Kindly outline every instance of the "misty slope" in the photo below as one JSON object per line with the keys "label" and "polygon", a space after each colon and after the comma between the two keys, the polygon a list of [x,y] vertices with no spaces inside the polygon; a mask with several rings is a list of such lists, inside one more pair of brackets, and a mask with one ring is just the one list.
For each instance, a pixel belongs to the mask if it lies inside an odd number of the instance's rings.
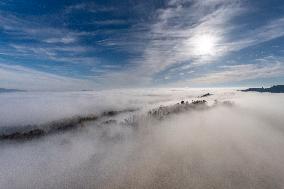
{"label": "misty slope", "polygon": [[[0,101],[3,105],[0,109],[1,122],[0,128],[19,126],[29,124],[41,124],[51,121],[78,115],[99,114],[105,111],[134,108],[138,111],[115,115],[114,117],[84,123],[86,126],[66,132],[62,132],[34,140],[24,142],[10,141],[0,141],[0,185],[4,188],[10,189],[25,188],[284,188],[284,152],[283,147],[284,143],[283,112],[284,94],[268,94],[244,93],[228,89],[193,90],[187,89],[174,89],[142,90],[65,93],[32,93],[5,95],[0,94]],[[202,99],[207,100],[206,109],[191,109],[187,111],[180,110],[176,103],[185,100],[191,101],[208,92],[215,94]],[[157,110],[161,105],[166,106],[165,112],[177,112],[168,114],[161,119],[148,115],[149,110]],[[228,103],[215,105],[215,100]]]}

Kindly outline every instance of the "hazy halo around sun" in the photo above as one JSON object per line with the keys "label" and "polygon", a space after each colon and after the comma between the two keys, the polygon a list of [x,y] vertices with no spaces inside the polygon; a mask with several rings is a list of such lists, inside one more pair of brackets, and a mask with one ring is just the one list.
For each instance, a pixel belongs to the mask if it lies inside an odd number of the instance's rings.
{"label": "hazy halo around sun", "polygon": [[193,43],[193,48],[194,54],[200,56],[209,55],[213,55],[215,54],[216,44],[217,40],[215,36],[208,34],[205,34],[198,36],[194,38]]}

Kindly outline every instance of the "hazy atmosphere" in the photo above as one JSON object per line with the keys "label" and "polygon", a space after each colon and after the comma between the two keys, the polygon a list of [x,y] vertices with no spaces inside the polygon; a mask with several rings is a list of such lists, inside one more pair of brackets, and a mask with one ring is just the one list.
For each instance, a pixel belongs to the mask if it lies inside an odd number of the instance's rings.
{"label": "hazy atmosphere", "polygon": [[199,189],[284,189],[284,3],[280,0],[147,0],[143,1],[135,0],[82,0],[27,0],[23,1],[1,0],[0,8],[0,189],[116,189],[160,189],[188,188]]}

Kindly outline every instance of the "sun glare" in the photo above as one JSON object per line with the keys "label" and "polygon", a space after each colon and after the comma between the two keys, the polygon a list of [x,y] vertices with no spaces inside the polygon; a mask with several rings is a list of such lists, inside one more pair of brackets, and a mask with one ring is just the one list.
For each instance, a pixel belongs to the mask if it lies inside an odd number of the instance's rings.
{"label": "sun glare", "polygon": [[196,55],[213,55],[215,53],[216,39],[214,36],[210,35],[203,35],[199,36],[194,40],[194,44],[193,45],[194,51]]}

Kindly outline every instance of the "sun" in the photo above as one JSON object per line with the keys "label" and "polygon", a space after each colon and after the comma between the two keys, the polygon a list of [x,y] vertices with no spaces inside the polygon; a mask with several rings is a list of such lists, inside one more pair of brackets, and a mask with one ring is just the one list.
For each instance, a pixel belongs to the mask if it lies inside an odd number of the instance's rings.
{"label": "sun", "polygon": [[206,35],[201,35],[196,37],[193,41],[193,50],[195,55],[201,55],[199,56],[209,55],[213,55],[215,54],[216,44],[216,37],[213,37],[215,36],[208,34],[204,34]]}

